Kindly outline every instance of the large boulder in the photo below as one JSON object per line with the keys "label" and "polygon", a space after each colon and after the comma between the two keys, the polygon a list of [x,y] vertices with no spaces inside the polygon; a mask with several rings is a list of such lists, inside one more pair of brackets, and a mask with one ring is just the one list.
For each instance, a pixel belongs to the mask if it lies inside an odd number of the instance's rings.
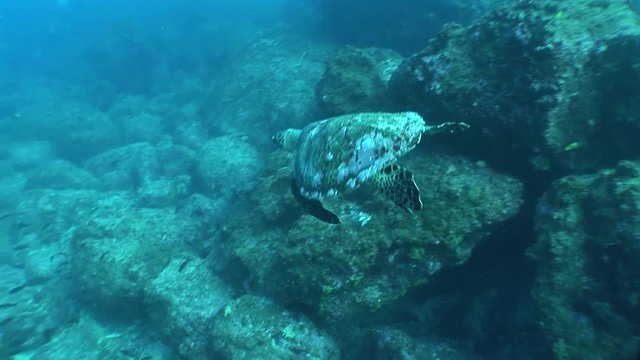
{"label": "large boulder", "polygon": [[1,151],[4,153],[3,157],[12,169],[22,172],[32,170],[38,167],[46,164],[54,160],[56,156],[56,146],[54,143],[47,141],[26,141],[22,142],[16,142],[10,143]]}
{"label": "large boulder", "polygon": [[[337,42],[359,46],[378,46],[393,49],[406,54],[420,49],[426,39],[436,34],[443,24],[452,22],[465,23],[486,12],[497,4],[507,2],[503,0],[477,0],[472,2],[461,0],[435,1],[416,2],[411,0],[400,0],[392,2],[384,0],[324,0],[316,2],[317,10],[320,15],[320,28],[323,32],[322,36],[328,37]],[[296,12],[294,16],[299,17],[300,9],[295,7]],[[291,1],[300,7],[297,2]]]}
{"label": "large boulder", "polygon": [[476,358],[458,344],[442,340],[416,338],[399,329],[387,327],[377,327],[366,330],[363,341],[356,358],[376,360],[399,359],[409,359],[432,360],[444,359],[451,360],[472,360]]}
{"label": "large boulder", "polygon": [[107,114],[85,103],[70,100],[67,96],[55,94],[52,90],[30,89],[37,94],[27,98],[19,110],[20,118],[20,127],[15,130],[16,134],[30,139],[35,138],[39,140],[49,141],[54,144],[57,154],[64,158],[74,162],[81,162],[94,155],[104,151],[120,143],[120,133],[116,125]]}
{"label": "large boulder", "polygon": [[258,359],[277,359],[290,360],[303,358],[310,359],[339,359],[339,351],[334,342],[322,331],[315,327],[313,323],[305,317],[288,311],[266,298],[252,295],[244,295],[230,303],[216,316],[211,334],[211,344],[213,348],[222,358],[243,360]]}
{"label": "large boulder", "polygon": [[224,83],[224,90],[213,92],[208,106],[216,106],[212,109],[202,108],[202,112],[210,114],[208,120],[211,125],[219,127],[225,132],[237,131],[256,135],[256,140],[268,145],[271,132],[275,129],[291,127],[299,127],[315,117],[317,111],[314,90],[315,85],[322,75],[324,58],[328,52],[321,47],[309,46],[308,42],[285,26],[278,26],[257,32],[241,50],[231,67],[229,76]]}
{"label": "large boulder", "polygon": [[399,54],[391,50],[376,48],[368,48],[362,49],[351,46],[347,46],[336,53],[326,61],[326,68],[322,78],[316,86],[316,97],[319,105],[325,116],[335,116],[350,113],[387,110],[391,105],[387,92],[387,86],[392,74],[403,60]]}
{"label": "large boulder", "polygon": [[38,189],[97,189],[99,186],[99,180],[91,172],[65,160],[54,160],[38,167],[28,173],[28,177],[25,186],[25,190]]}
{"label": "large boulder", "polygon": [[80,223],[80,219],[85,219],[89,217],[97,202],[111,195],[92,190],[71,190],[35,189],[23,193],[15,208],[16,214],[13,218],[9,218],[15,239],[12,245],[14,254],[29,276],[40,279],[63,279],[69,277],[69,264],[72,256],[71,245],[71,239],[75,230]]}
{"label": "large boulder", "polygon": [[393,75],[391,83],[398,105],[420,111],[428,118],[462,120],[472,125],[472,131],[467,135],[477,141],[466,141],[464,145],[471,153],[487,146],[487,138],[492,138],[492,146],[498,147],[496,162],[503,160],[503,152],[516,150],[525,159],[540,156],[534,163],[545,169],[556,166],[566,170],[595,169],[640,153],[630,136],[638,126],[638,86],[637,65],[640,61],[640,19],[625,0],[617,0],[605,3],[587,0],[570,2],[545,1],[533,2],[521,1],[491,12],[468,26],[448,25],[421,51],[408,58]]}
{"label": "large boulder", "polygon": [[611,169],[606,169],[594,174],[568,176],[556,181],[538,204],[536,222],[538,241],[530,252],[538,263],[538,276],[533,293],[542,313],[542,324],[552,343],[555,356],[559,359],[632,359],[640,352],[640,320],[638,316],[640,285],[637,280],[640,275],[640,266],[637,260],[640,256],[640,162],[623,161]]}
{"label": "large boulder", "polygon": [[0,283],[0,354],[2,358],[8,359],[21,352],[32,351],[49,341],[51,336],[62,326],[71,322],[74,318],[77,310],[75,304],[66,299],[62,284],[52,282],[48,283],[40,279],[31,278],[24,270],[5,264],[0,264],[3,279]]}
{"label": "large boulder", "polygon": [[152,321],[169,342],[175,345],[177,352],[188,359],[203,359],[207,357],[208,335],[211,330],[213,318],[220,310],[232,300],[232,291],[208,269],[205,262],[199,259],[187,257],[173,259],[152,282],[145,286],[145,301]]}
{"label": "large boulder", "polygon": [[124,316],[140,316],[139,310],[143,307],[144,290],[164,269],[171,262],[172,258],[188,251],[188,243],[195,241],[197,233],[189,220],[177,215],[172,208],[154,209],[137,207],[132,199],[125,193],[119,193],[99,199],[94,205],[91,214],[78,224],[71,238],[71,261],[72,275],[78,282],[83,298],[104,308],[117,310]]}
{"label": "large boulder", "polygon": [[192,173],[195,166],[195,153],[190,149],[183,146],[176,145],[169,141],[164,141],[155,145],[145,142],[131,144],[111,149],[88,159],[85,164],[86,168],[100,178],[100,188],[107,190],[129,190],[136,194],[141,205],[151,207],[173,206],[180,200],[187,197],[192,184]]}
{"label": "large boulder", "polygon": [[48,342],[31,353],[29,358],[35,360],[56,360],[79,359],[89,360],[120,359],[169,360],[176,358],[176,354],[171,351],[167,346],[154,339],[155,335],[143,326],[109,326],[85,314],[78,321],[68,326],[62,327]]}
{"label": "large boulder", "polygon": [[213,196],[228,198],[246,193],[255,187],[262,164],[261,156],[254,146],[249,142],[247,136],[237,135],[227,135],[214,138],[205,143],[200,152],[198,159],[198,170],[204,192]]}
{"label": "large boulder", "polygon": [[424,209],[412,215],[406,213],[368,187],[352,195],[333,201],[326,199],[326,206],[338,210],[345,224],[333,227],[302,213],[289,192],[289,172],[281,168],[280,157],[274,157],[270,175],[264,175],[249,204],[233,215],[226,228],[224,249],[231,264],[238,262],[248,271],[252,284],[285,303],[302,303],[318,311],[328,321],[354,324],[365,319],[366,315],[399,298],[412,288],[427,281],[440,270],[463,262],[468,259],[474,246],[498,224],[514,215],[520,207],[522,187],[517,180],[495,172],[485,166],[457,157],[433,155],[419,161],[407,161],[422,191]]}

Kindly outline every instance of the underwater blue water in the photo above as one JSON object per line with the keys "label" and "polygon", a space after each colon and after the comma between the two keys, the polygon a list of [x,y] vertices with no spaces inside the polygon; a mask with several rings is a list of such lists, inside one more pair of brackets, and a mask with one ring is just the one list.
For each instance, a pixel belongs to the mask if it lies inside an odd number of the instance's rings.
{"label": "underwater blue water", "polygon": [[368,0],[13,0],[0,1],[0,359],[163,359],[635,359],[640,353],[639,286],[640,226],[640,31],[639,0],[466,1]]}

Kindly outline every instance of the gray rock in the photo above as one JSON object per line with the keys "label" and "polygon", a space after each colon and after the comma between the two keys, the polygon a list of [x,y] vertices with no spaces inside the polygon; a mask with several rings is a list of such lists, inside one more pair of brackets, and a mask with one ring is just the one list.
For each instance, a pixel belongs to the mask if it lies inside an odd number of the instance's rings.
{"label": "gray rock", "polygon": [[192,149],[200,149],[206,142],[208,138],[207,132],[204,128],[200,122],[192,121],[187,120],[179,125],[177,127],[174,134],[174,138],[177,143],[184,146],[188,147]]}
{"label": "gray rock", "polygon": [[257,359],[339,359],[339,350],[334,343],[328,336],[318,329],[306,318],[287,311],[278,305],[265,298],[251,295],[244,295],[227,305],[215,318],[211,339],[213,348],[226,359],[242,360]]}
{"label": "gray rock", "polygon": [[221,105],[214,110],[202,109],[211,114],[207,122],[219,126],[224,132],[237,131],[260,135],[255,138],[262,138],[267,145],[270,141],[268,137],[261,134],[268,134],[274,129],[291,127],[300,128],[312,118],[317,110],[314,88],[323,71],[323,62],[328,52],[323,47],[309,46],[308,41],[285,26],[276,26],[256,33],[235,59],[230,70],[229,81],[224,84],[222,94],[217,89],[211,96],[213,104],[218,101]]}
{"label": "gray rock", "polygon": [[75,310],[74,303],[65,298],[59,284],[43,283],[37,279],[29,278],[27,274],[22,270],[8,265],[0,264],[0,271],[2,275],[0,287],[0,355],[13,355],[20,352],[32,350],[47,342],[52,334],[65,324],[72,320]]}
{"label": "gray rock", "polygon": [[[253,285],[283,303],[302,303],[316,310],[328,322],[350,325],[369,321],[369,314],[405,295],[408,290],[429,281],[440,271],[451,268],[469,259],[475,246],[502,222],[514,216],[522,205],[522,184],[516,179],[494,171],[483,163],[475,163],[462,157],[433,155],[405,159],[402,164],[410,168],[421,191],[423,209],[412,214],[407,213],[373,190],[365,188],[348,196],[326,200],[329,208],[338,209],[344,223],[340,226],[329,225],[302,213],[299,208],[292,208],[286,201],[261,203],[265,197],[269,200],[275,190],[287,197],[290,171],[282,171],[278,162],[268,163],[273,175],[263,177],[250,200],[243,204],[245,211],[233,213],[226,227],[222,256],[241,262],[249,272]],[[279,219],[264,214],[284,211],[288,216]],[[291,225],[282,227],[283,219]]]}
{"label": "gray rock", "polygon": [[441,359],[452,360],[469,360],[477,358],[466,351],[460,349],[460,346],[452,342],[441,340],[421,339],[413,337],[401,330],[387,327],[380,327],[367,330],[365,336],[356,358],[360,359],[381,360],[404,360],[408,359],[417,360],[437,360]]}
{"label": "gray rock", "polygon": [[112,149],[89,159],[84,166],[102,180],[102,187],[109,190],[132,190],[137,191],[151,181],[160,180],[170,180],[182,176],[189,176],[194,163],[194,153],[190,149],[180,146],[176,146],[168,142],[163,142],[155,146],[145,142],[141,142]]}
{"label": "gray rock", "polygon": [[28,178],[25,186],[25,190],[40,188],[59,189],[96,189],[99,185],[99,180],[90,172],[66,160],[55,160],[38,167],[28,173]]}
{"label": "gray rock", "polygon": [[33,141],[29,142],[12,143],[8,151],[10,155],[9,160],[14,169],[21,171],[25,171],[33,169],[45,164],[53,160],[55,156],[55,146],[53,143],[44,141]]}
{"label": "gray rock", "polygon": [[191,183],[191,178],[187,174],[173,178],[163,178],[156,180],[150,180],[145,182],[138,190],[138,202],[140,206],[158,208],[175,206],[178,201],[187,197],[189,194]]}
{"label": "gray rock", "polygon": [[10,220],[15,231],[14,253],[18,261],[22,263],[26,271],[32,276],[39,278],[58,278],[68,276],[68,264],[70,260],[70,238],[79,224],[90,215],[97,202],[111,195],[91,190],[66,190],[36,189],[25,192],[16,207],[16,215]]}
{"label": "gray rock", "polygon": [[594,174],[567,176],[556,181],[538,203],[536,220],[537,240],[529,252],[537,261],[537,276],[532,292],[541,314],[541,323],[552,346],[555,358],[580,359],[631,359],[637,357],[640,349],[640,330],[637,325],[638,303],[640,296],[640,267],[638,263],[640,256],[640,161],[623,161],[611,169],[606,169]]}
{"label": "gray rock", "polygon": [[34,99],[27,105],[19,109],[21,125],[29,132],[24,131],[27,137],[50,141],[55,144],[57,152],[63,157],[75,161],[82,161],[111,147],[119,145],[120,135],[118,129],[112,120],[104,113],[99,110],[84,103],[76,102],[66,98],[62,98],[49,90],[43,90],[40,94],[34,95]]}
{"label": "gray rock", "polygon": [[118,194],[97,201],[91,214],[78,225],[71,238],[72,269],[73,275],[78,281],[83,295],[89,300],[105,306],[136,314],[136,306],[141,306],[145,287],[170,263],[171,257],[183,252],[187,243],[193,241],[196,234],[192,223],[178,215],[171,209],[160,209],[138,208],[130,197]]}
{"label": "gray rock", "polygon": [[223,282],[210,272],[205,263],[200,259],[188,257],[174,258],[156,278],[145,287],[145,301],[152,320],[156,326],[176,347],[181,355],[188,359],[203,359],[207,357],[208,335],[211,329],[213,317],[232,300],[232,291]]}
{"label": "gray rock", "polygon": [[168,347],[152,339],[152,335],[145,327],[128,327],[110,328],[85,315],[76,323],[58,332],[49,342],[38,349],[31,355],[31,360],[66,360],[71,359],[98,360],[111,359],[115,360],[134,359],[157,360],[177,359]]}
{"label": "gray rock", "polygon": [[144,141],[154,143],[160,140],[165,130],[163,123],[163,119],[157,115],[145,112],[138,112],[126,117],[119,118],[115,121],[119,126],[123,143],[134,143]]}
{"label": "gray rock", "polygon": [[242,194],[252,190],[255,185],[257,176],[262,167],[262,158],[254,146],[248,142],[248,138],[238,135],[226,135],[209,140],[203,147],[198,157],[198,172],[206,193],[215,196],[229,197]]}
{"label": "gray rock", "polygon": [[197,193],[190,196],[187,200],[185,205],[178,210],[179,214],[191,220],[198,229],[200,235],[195,242],[190,244],[193,250],[202,256],[206,256],[212,253],[214,248],[217,248],[220,244],[217,240],[228,219],[229,215],[228,207],[230,206],[230,200],[221,198],[212,198]]}

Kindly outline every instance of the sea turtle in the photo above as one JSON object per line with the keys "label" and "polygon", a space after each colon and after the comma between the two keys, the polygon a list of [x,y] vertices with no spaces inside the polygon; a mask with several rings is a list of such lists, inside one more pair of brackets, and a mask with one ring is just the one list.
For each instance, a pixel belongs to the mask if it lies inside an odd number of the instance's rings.
{"label": "sea turtle", "polygon": [[358,113],[339,116],[311,123],[302,129],[287,129],[279,132],[273,136],[274,142],[286,150],[296,151],[295,166],[291,182],[291,189],[296,199],[308,213],[321,220],[333,224],[341,223],[339,217],[325,208],[320,201],[324,197],[333,195],[356,188],[364,182],[370,182],[396,204],[410,213],[422,208],[419,190],[410,171],[396,163],[397,158],[412,150],[420,141],[423,134],[429,135],[439,132],[469,127],[464,123],[448,122],[433,126],[426,125],[422,117],[413,111],[400,113]]}

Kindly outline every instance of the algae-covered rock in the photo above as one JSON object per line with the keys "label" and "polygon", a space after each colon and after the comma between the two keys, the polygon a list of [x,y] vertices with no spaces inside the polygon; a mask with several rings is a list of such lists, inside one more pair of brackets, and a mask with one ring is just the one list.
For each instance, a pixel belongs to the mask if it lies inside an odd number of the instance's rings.
{"label": "algae-covered rock", "polygon": [[[197,193],[189,196],[183,206],[178,208],[178,213],[185,218],[189,218],[194,227],[200,235],[190,245],[193,251],[204,257],[212,253],[219,245],[219,236],[226,225],[229,214],[230,200],[217,197],[213,198]],[[214,261],[213,265],[217,264]]]}
{"label": "algae-covered rock", "polygon": [[66,160],[54,160],[39,167],[29,172],[25,186],[25,190],[40,188],[59,189],[96,189],[99,185],[99,180],[90,172]]}
{"label": "algae-covered rock", "polygon": [[476,0],[471,2],[463,0],[433,1],[418,2],[411,0],[399,0],[392,2],[384,0],[326,0],[316,3],[321,16],[321,21],[323,34],[340,43],[353,44],[360,46],[379,46],[393,49],[405,53],[410,53],[420,49],[424,44],[425,39],[432,37],[444,24],[453,22],[460,23],[466,23],[499,3],[510,2],[506,0]]}
{"label": "algae-covered rock", "polygon": [[24,193],[16,207],[16,216],[12,220],[11,226],[15,229],[15,241],[13,245],[14,254],[30,276],[40,279],[51,279],[68,277],[69,273],[68,265],[72,254],[70,247],[70,239],[80,221],[77,219],[86,219],[98,201],[110,195],[93,190],[67,190],[35,189]]}
{"label": "algae-covered rock", "polygon": [[[147,192],[144,196],[152,196],[148,192],[154,188],[164,193],[173,186],[177,196],[186,195],[186,191],[179,190],[189,186],[191,173],[195,163],[195,153],[190,149],[167,141],[155,145],[145,142],[137,143],[111,149],[93,157],[87,160],[84,166],[101,179],[101,188],[108,190],[129,190],[138,191],[142,190]],[[163,181],[163,183],[152,183],[155,181]],[[143,189],[146,185],[147,189]]]}
{"label": "algae-covered rock", "polygon": [[[327,202],[327,207],[338,208],[344,224],[336,226],[327,225],[310,216],[300,216],[301,210],[287,200],[261,203],[247,207],[254,210],[236,214],[229,224],[225,247],[232,259],[240,261],[248,270],[252,279],[260,289],[264,289],[281,301],[302,303],[318,310],[329,321],[339,321],[348,319],[352,322],[405,294],[408,289],[428,281],[436,271],[466,261],[475,244],[490,232],[492,225],[513,216],[520,206],[522,188],[517,180],[494,172],[488,168],[457,157],[431,156],[418,161],[408,161],[422,192],[424,209],[411,215],[394,206],[371,188],[362,189],[361,199],[356,200],[358,194],[346,201]],[[267,182],[273,186],[256,188],[252,201],[258,201],[263,194],[271,200],[271,191],[278,189],[287,192],[288,174],[274,170],[274,175]],[[273,209],[280,207],[281,217],[263,216],[267,204]]]}
{"label": "algae-covered rock", "polygon": [[550,31],[544,27],[550,16],[537,5],[521,2],[509,7],[496,10],[477,20],[468,27],[452,24],[445,26],[441,32],[427,44],[426,48],[406,59],[393,75],[391,82],[392,92],[400,105],[424,112],[427,118],[444,119],[454,119],[467,122],[475,129],[485,128],[498,142],[511,141],[513,135],[541,146],[545,114],[555,102],[554,95],[557,91],[557,76],[553,67],[554,51],[550,44]]}
{"label": "algae-covered rock", "polygon": [[52,337],[50,341],[29,355],[30,360],[62,360],[73,359],[96,360],[115,360],[134,359],[157,360],[170,360],[176,358],[169,348],[154,339],[152,334],[145,327],[135,326],[111,328],[84,314],[75,324],[62,329]]}
{"label": "algae-covered rock", "polygon": [[509,149],[519,149],[525,156],[544,155],[552,160],[545,168],[560,167],[571,170],[595,170],[640,153],[630,135],[637,131],[638,113],[638,78],[640,19],[626,0],[602,1],[581,0],[577,1],[557,1],[517,2],[491,12],[468,26],[448,25],[424,49],[405,60],[392,77],[392,92],[399,104],[422,112],[430,118],[454,119],[467,122],[482,135],[479,143],[485,143],[488,136],[492,136],[494,145]]}
{"label": "algae-covered rock", "polygon": [[17,131],[20,135],[28,128],[28,137],[55,143],[56,152],[64,158],[75,162],[79,162],[119,144],[119,130],[111,119],[103,112],[85,103],[73,101],[48,89],[44,91],[40,89],[31,89],[36,93],[27,104],[19,109],[22,129]]}
{"label": "algae-covered rock", "polygon": [[251,196],[251,200],[255,205],[254,210],[258,212],[260,217],[264,218],[269,221],[279,222],[296,213],[299,205],[290,192],[291,178],[294,168],[294,154],[290,152],[280,151],[276,151],[265,156],[265,166],[256,186],[256,191],[252,192]]}
{"label": "algae-covered rock", "polygon": [[538,203],[536,223],[539,242],[529,251],[538,262],[538,276],[533,293],[543,314],[542,324],[552,342],[557,359],[633,359],[640,351],[640,336],[638,310],[640,295],[640,285],[637,280],[640,275],[640,267],[637,260],[640,256],[639,242],[640,230],[640,162],[623,161],[612,169],[603,170],[596,174],[568,176],[557,181]]}
{"label": "algae-covered rock", "polygon": [[137,193],[139,205],[145,207],[154,207],[158,208],[175,206],[178,203],[187,198],[190,192],[191,182],[191,177],[188,175],[182,175],[171,178],[163,178],[156,180],[148,180],[138,189]]}
{"label": "algae-covered rock", "polygon": [[251,190],[255,185],[258,174],[262,166],[261,155],[249,141],[247,137],[239,135],[226,135],[209,140],[202,148],[198,157],[198,172],[205,191],[211,195],[228,197],[245,193]]}
{"label": "algae-covered rock", "polygon": [[244,295],[228,304],[216,317],[211,334],[211,340],[214,350],[226,359],[250,360],[257,359],[339,359],[339,350],[331,339],[314,325],[310,320],[302,316],[289,312],[266,298],[250,295]]}
{"label": "algae-covered rock", "polygon": [[449,341],[429,339],[422,339],[413,337],[401,330],[388,327],[377,327],[368,330],[365,335],[363,342],[357,354],[357,358],[363,359],[380,360],[397,360],[406,359],[429,360],[447,359],[448,360],[464,360],[476,358],[458,344]]}
{"label": "algae-covered rock", "polygon": [[2,275],[2,281],[0,281],[0,355],[7,359],[20,352],[33,350],[49,341],[50,337],[61,327],[73,320],[76,310],[75,304],[71,302],[64,296],[63,289],[59,286],[44,282],[40,279],[32,278],[23,270],[6,264],[0,264],[0,271]]}
{"label": "algae-covered rock", "polygon": [[286,26],[278,26],[257,32],[240,51],[231,67],[229,77],[224,80],[225,87],[221,95],[218,91],[212,94],[211,104],[220,105],[211,110],[201,109],[206,113],[211,114],[208,121],[226,131],[238,131],[250,134],[259,134],[256,138],[268,143],[269,139],[261,134],[268,134],[274,129],[292,127],[299,127],[309,121],[317,111],[314,90],[315,85],[322,75],[323,63],[327,53],[323,46],[313,45]]}
{"label": "algae-covered rock", "polygon": [[154,142],[160,140],[165,132],[163,120],[159,115],[143,112],[130,116],[130,117],[118,119],[118,123],[121,134],[121,139],[123,143],[134,143],[143,141]]}
{"label": "algae-covered rock", "polygon": [[[179,128],[196,124],[201,125],[202,120],[198,105],[202,102],[206,102],[208,98],[203,98],[202,94],[208,90],[203,78],[186,76],[176,78],[171,82],[170,91],[158,93],[151,96],[143,96],[121,95],[108,111],[108,115],[118,126],[121,130],[121,136],[123,144],[135,142],[146,142],[155,143],[164,141],[170,135],[174,136]],[[186,146],[196,150],[196,147],[181,141],[177,137],[173,137],[176,143]],[[197,129],[201,132],[205,129]]]}
{"label": "algae-covered rock", "polygon": [[392,105],[387,94],[387,86],[392,74],[404,59],[399,54],[391,50],[376,48],[359,48],[348,46],[339,51],[326,61],[326,68],[322,78],[316,86],[316,97],[322,111],[328,116],[340,115],[350,113],[380,111],[387,109]]}
{"label": "algae-covered rock", "polygon": [[10,144],[5,150],[6,152],[5,157],[10,166],[17,171],[28,171],[44,165],[54,160],[55,158],[55,146],[53,143],[46,141],[26,141],[24,142],[15,142]]}
{"label": "algae-covered rock", "polygon": [[212,326],[212,319],[232,298],[232,292],[220,279],[213,275],[202,260],[188,257],[173,259],[157,277],[145,287],[145,302],[152,321],[169,342],[175,345],[178,353],[189,359],[204,359],[207,355],[208,335]]}
{"label": "algae-covered rock", "polygon": [[207,141],[209,137],[207,132],[201,123],[191,120],[187,120],[178,125],[175,131],[174,136],[175,141],[179,144],[190,148],[195,150],[201,148]]}
{"label": "algae-covered rock", "polygon": [[124,194],[117,194],[98,200],[94,205],[91,214],[78,225],[71,238],[72,266],[73,275],[79,282],[85,297],[104,306],[125,309],[130,312],[135,312],[135,308],[143,299],[144,288],[160,274],[173,257],[185,251],[187,243],[194,241],[196,234],[190,222],[178,215],[171,209],[160,209],[138,208],[130,197]]}
{"label": "algae-covered rock", "polygon": [[554,159],[565,166],[577,170],[597,170],[603,166],[613,166],[618,160],[637,157],[640,152],[635,136],[640,130],[640,60],[640,22],[634,35],[625,36],[623,30],[616,38],[604,37],[587,44],[592,50],[580,56],[584,66],[573,68],[563,78],[564,86],[571,90],[550,113],[545,138],[547,145],[554,151]]}

